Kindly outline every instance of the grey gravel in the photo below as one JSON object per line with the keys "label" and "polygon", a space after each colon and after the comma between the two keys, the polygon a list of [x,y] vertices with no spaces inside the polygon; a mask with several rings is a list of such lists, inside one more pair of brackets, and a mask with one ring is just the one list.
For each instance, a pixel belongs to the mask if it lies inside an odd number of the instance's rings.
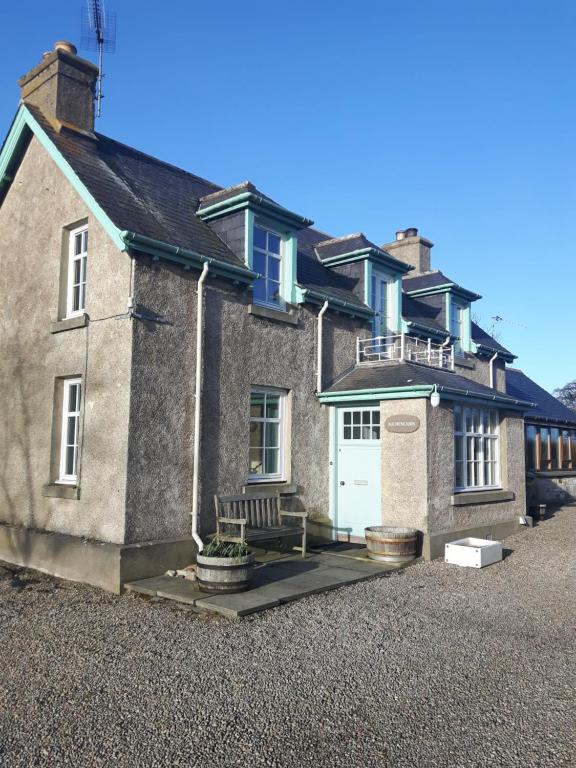
{"label": "grey gravel", "polygon": [[203,766],[431,766],[576,766],[575,582],[576,508],[565,508],[536,528],[505,541],[510,552],[503,563],[478,571],[435,562],[418,564],[397,573],[310,598],[240,621],[201,615],[165,602],[129,595],[118,597],[28,571],[0,570],[0,764],[3,768],[39,766]]}

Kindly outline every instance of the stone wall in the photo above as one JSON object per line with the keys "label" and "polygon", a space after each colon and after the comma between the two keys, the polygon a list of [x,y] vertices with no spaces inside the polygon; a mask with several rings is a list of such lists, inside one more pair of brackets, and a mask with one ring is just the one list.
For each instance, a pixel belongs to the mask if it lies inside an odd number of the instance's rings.
{"label": "stone wall", "polygon": [[[33,137],[0,210],[0,260],[3,266],[0,281],[0,512],[1,522],[116,543],[124,542],[124,512],[126,477],[131,340],[130,322],[125,316],[130,288],[131,266],[129,256],[119,253],[45,150]],[[83,409],[78,490],[70,493],[80,498],[59,498],[60,488],[44,488],[54,482],[60,433],[57,377],[81,376],[83,387]],[[60,279],[67,264],[68,229],[87,221],[89,229],[87,300],[88,324],[54,333],[66,324],[60,324],[64,280]]]}

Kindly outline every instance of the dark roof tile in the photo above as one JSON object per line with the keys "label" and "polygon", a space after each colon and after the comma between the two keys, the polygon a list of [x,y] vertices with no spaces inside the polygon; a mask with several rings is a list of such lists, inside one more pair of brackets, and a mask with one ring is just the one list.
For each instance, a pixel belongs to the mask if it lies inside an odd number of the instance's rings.
{"label": "dark roof tile", "polygon": [[564,405],[555,397],[527,376],[520,370],[512,368],[506,368],[506,390],[511,396],[532,401],[537,404],[526,416],[527,420],[544,420],[563,424],[568,423],[572,426],[576,426],[576,413]]}

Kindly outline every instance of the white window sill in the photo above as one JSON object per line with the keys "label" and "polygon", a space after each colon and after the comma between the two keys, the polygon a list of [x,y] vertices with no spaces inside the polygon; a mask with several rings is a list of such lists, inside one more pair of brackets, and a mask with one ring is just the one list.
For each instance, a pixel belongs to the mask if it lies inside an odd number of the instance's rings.
{"label": "white window sill", "polygon": [[489,488],[491,489],[475,488],[477,489],[455,490],[451,498],[451,502],[452,506],[464,506],[481,504],[506,502],[515,500],[515,496],[514,492],[504,490],[500,488]]}
{"label": "white window sill", "polygon": [[297,491],[297,485],[286,481],[278,480],[263,480],[261,481],[251,481],[242,487],[242,492],[245,494],[267,491],[276,492],[274,491],[279,491],[281,495],[295,494]]}
{"label": "white window sill", "polygon": [[51,322],[50,331],[53,334],[62,332],[87,326],[89,321],[89,316],[85,313],[80,314],[64,318],[60,320]]}
{"label": "white window sill", "polygon": [[59,481],[58,481],[44,485],[42,489],[42,495],[45,497],[59,498],[77,500],[80,498],[80,490],[79,486],[75,484],[63,483]]}
{"label": "white window sill", "polygon": [[253,315],[275,321],[282,322],[294,325],[298,325],[298,318],[297,311],[292,308],[270,307],[272,306],[257,304],[248,304],[248,312]]}

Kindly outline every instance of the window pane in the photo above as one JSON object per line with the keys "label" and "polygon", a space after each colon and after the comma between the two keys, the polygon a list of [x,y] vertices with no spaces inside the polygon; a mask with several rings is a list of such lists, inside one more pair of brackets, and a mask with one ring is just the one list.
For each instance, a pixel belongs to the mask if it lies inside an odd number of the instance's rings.
{"label": "window pane", "polygon": [[558,428],[551,428],[551,455],[552,469],[558,469],[560,464],[559,459],[559,438],[560,434]]}
{"label": "window pane", "polygon": [[353,414],[353,424],[360,424],[361,422],[361,413],[358,411],[354,411]]}
{"label": "window pane", "polygon": [[348,427],[344,427],[344,439],[347,440],[351,439],[351,427],[347,426]]}
{"label": "window pane", "polygon": [[253,257],[253,271],[254,271],[264,276],[266,275],[266,258],[265,254],[255,251]]}
{"label": "window pane", "polygon": [[79,255],[82,251],[82,233],[78,233],[75,235],[74,242],[74,255]]}
{"label": "window pane", "polygon": [[249,470],[251,474],[263,474],[263,450],[259,448],[251,448],[249,452]]}
{"label": "window pane", "polygon": [[371,430],[370,426],[364,426],[363,424],[362,429],[362,438],[363,440],[367,440],[371,439]]}
{"label": "window pane", "polygon": [[372,429],[372,439],[377,440],[381,439],[380,438],[380,427],[378,426],[373,426]]}
{"label": "window pane", "polygon": [[78,284],[81,282],[82,260],[78,259],[73,262],[73,280],[74,284]]}
{"label": "window pane", "polygon": [[377,410],[372,412],[372,423],[375,424],[380,424],[380,412],[381,411]]}
{"label": "window pane", "polygon": [[351,414],[349,411],[345,411],[343,417],[343,422],[346,426],[346,424],[351,424]]}
{"label": "window pane", "polygon": [[268,277],[273,280],[279,282],[280,278],[280,260],[273,258],[268,258]]}
{"label": "window pane", "polygon": [[255,303],[261,303],[266,301],[266,283],[265,278],[259,278],[254,281],[253,286],[253,295]]}
{"label": "window pane", "polygon": [[70,412],[75,412],[79,410],[79,404],[78,399],[79,391],[79,387],[77,384],[69,385],[68,410]]}
{"label": "window pane", "polygon": [[455,459],[457,462],[464,460],[464,438],[460,436],[455,438]]}
{"label": "window pane", "polygon": [[267,301],[269,302],[278,304],[280,301],[280,287],[279,283],[275,281],[269,280],[267,284]]}
{"label": "window pane", "polygon": [[454,423],[456,432],[462,432],[463,425],[462,410],[461,408],[454,408]]}
{"label": "window pane", "polygon": [[250,447],[263,447],[263,424],[256,422],[252,422],[250,426]]}
{"label": "window pane", "polygon": [[268,233],[268,249],[271,253],[280,254],[280,245],[281,241],[280,237],[272,233]]}
{"label": "window pane", "polygon": [[266,442],[265,441],[266,448],[277,448],[279,445],[279,423],[267,423],[265,432]]}
{"label": "window pane", "polygon": [[250,413],[251,417],[259,418],[263,418],[264,414],[264,405],[265,395],[262,393],[252,393],[251,396]]}
{"label": "window pane", "polygon": [[274,449],[265,449],[265,474],[277,474],[279,471],[279,449],[278,448]]}
{"label": "window pane", "polygon": [[254,246],[260,248],[264,250],[266,249],[266,232],[255,225],[253,235],[253,242]]}
{"label": "window pane", "polygon": [[76,285],[72,291],[72,310],[77,311],[81,308],[80,301],[80,286]]}
{"label": "window pane", "polygon": [[77,309],[81,310],[85,308],[85,298],[86,284],[82,283],[80,287],[79,305]]}
{"label": "window pane", "polygon": [[464,462],[457,461],[455,467],[456,467],[455,478],[455,483],[456,487],[462,487],[465,485],[465,481],[464,470],[465,466]]}
{"label": "window pane", "polygon": [[359,426],[355,426],[351,429],[353,429],[353,439],[360,439],[361,435],[361,427]]}
{"label": "window pane", "polygon": [[266,418],[279,418],[279,412],[280,396],[272,394],[267,394],[266,399]]}
{"label": "window pane", "polygon": [[66,475],[73,476],[75,473],[75,453],[76,449],[75,446],[67,446],[66,450],[65,471]]}
{"label": "window pane", "polygon": [[76,441],[76,423],[77,417],[73,416],[69,416],[67,419],[66,442],[67,445],[74,445]]}
{"label": "window pane", "polygon": [[364,425],[370,424],[370,411],[365,411],[363,412],[362,413],[362,424],[366,424]]}

